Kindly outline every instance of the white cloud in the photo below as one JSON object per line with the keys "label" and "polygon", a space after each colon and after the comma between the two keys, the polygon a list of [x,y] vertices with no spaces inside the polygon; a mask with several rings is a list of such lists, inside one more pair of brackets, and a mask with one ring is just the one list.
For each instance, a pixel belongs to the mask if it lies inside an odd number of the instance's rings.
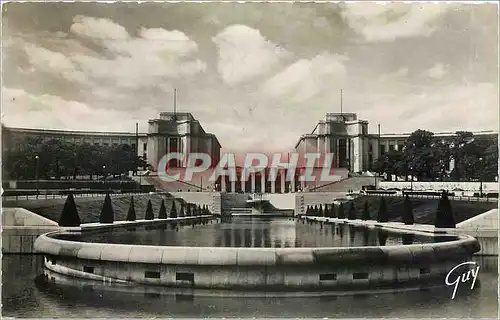
{"label": "white cloud", "polygon": [[[115,58],[107,59],[78,54],[71,57],[93,80],[100,80],[120,86],[129,88],[162,84],[173,78],[197,74],[206,70],[206,63],[192,56],[199,50],[197,44],[183,33],[177,30],[170,31],[161,28],[141,29],[137,38],[130,37],[124,28],[109,20],[84,17],[76,17],[71,30],[78,34],[93,38],[106,49],[115,54]],[[102,36],[98,30],[102,30]]]}
{"label": "white cloud", "polygon": [[447,64],[446,66],[441,63],[437,63],[431,68],[425,72],[425,75],[435,80],[439,80],[443,78],[449,71],[449,67]]}
{"label": "white cloud", "polygon": [[108,19],[88,17],[79,15],[74,18],[70,31],[79,36],[91,39],[104,40],[124,40],[129,39],[129,35],[127,31],[123,26],[119,25]]}
{"label": "white cloud", "polygon": [[80,72],[70,59],[60,52],[54,52],[30,43],[24,43],[24,50],[32,67],[31,71],[37,70],[62,76],[64,79],[79,81],[81,82],[85,80],[85,76],[81,71]]}
{"label": "white cloud", "polygon": [[231,25],[216,35],[212,40],[217,46],[219,54],[218,69],[221,76],[226,84],[233,85],[246,81],[262,74],[268,73],[280,60],[289,56],[288,52],[272,43],[262,36],[258,30],[242,25]]}
{"label": "white cloud", "polygon": [[[58,96],[46,94],[42,95],[33,95],[21,89],[6,88],[2,88],[2,108],[3,110],[2,121],[6,126],[19,127],[54,129],[85,130],[106,131],[133,131],[137,120],[146,117],[153,117],[157,111],[146,108],[138,108],[132,111],[126,110],[117,110],[98,108],[93,108],[87,104],[76,101],[66,100]],[[29,113],[29,117],[25,116]]]}
{"label": "white cloud", "polygon": [[356,98],[356,104],[360,105],[365,104],[370,107],[359,112],[359,118],[370,120],[370,131],[375,132],[377,123],[381,123],[382,132],[411,132],[417,129],[424,129],[436,132],[463,130],[474,130],[496,129],[498,125],[498,93],[495,85],[488,83],[472,83],[463,85],[429,86],[420,92],[401,94],[384,94],[373,92],[367,92]]}
{"label": "white cloud", "polygon": [[302,59],[290,65],[279,73],[265,82],[263,86],[263,91],[267,94],[273,97],[282,97],[287,96],[292,101],[300,102],[310,98],[329,87],[333,86],[335,83],[339,83],[346,75],[346,70],[343,63],[346,59],[346,56],[334,55],[327,53],[322,53],[311,59]]}
{"label": "white cloud", "polygon": [[434,22],[449,8],[444,4],[428,4],[424,5],[399,3],[384,4],[368,3],[352,3],[345,5],[342,15],[349,26],[367,42],[379,42],[392,41],[398,38],[405,38],[423,36],[428,36],[435,31]]}

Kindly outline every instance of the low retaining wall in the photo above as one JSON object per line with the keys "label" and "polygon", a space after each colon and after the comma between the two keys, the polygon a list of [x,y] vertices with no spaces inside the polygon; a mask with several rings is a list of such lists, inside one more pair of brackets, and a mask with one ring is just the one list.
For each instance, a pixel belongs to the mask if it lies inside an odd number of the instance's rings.
{"label": "low retaining wall", "polygon": [[399,246],[369,247],[317,248],[253,248],[152,246],[90,243],[62,240],[55,238],[60,232],[40,236],[35,243],[35,251],[45,255],[44,266],[52,271],[81,278],[115,282],[123,281],[178,287],[224,288],[298,290],[337,289],[357,287],[379,287],[396,285],[402,283],[420,283],[438,279],[441,283],[448,271],[460,262],[468,261],[473,254],[479,250],[479,244],[474,238],[466,236],[458,236],[458,240],[438,243]]}
{"label": "low retaining wall", "polygon": [[30,254],[34,253],[34,244],[37,238],[41,235],[46,233],[55,231],[59,230],[59,226],[21,226],[23,227],[15,226],[2,226],[2,254]]}
{"label": "low retaining wall", "polygon": [[407,225],[401,222],[386,222],[384,223],[373,220],[365,220],[357,219],[353,220],[336,218],[314,217],[303,217],[306,219],[321,222],[327,222],[342,223],[357,226],[362,226],[370,228],[376,228],[385,229],[389,231],[396,231],[402,233],[425,234],[434,233],[438,235],[444,234],[454,236],[464,235],[474,237],[479,244],[480,250],[474,253],[475,255],[482,256],[498,256],[498,229],[483,230],[479,229],[444,228],[437,228],[432,225],[417,224]]}
{"label": "low retaining wall", "polygon": [[2,208],[2,253],[6,254],[10,253],[21,254],[26,254],[33,253],[33,246],[37,237],[45,233],[60,230],[60,228],[56,222],[45,218],[23,208]]}
{"label": "low retaining wall", "polygon": [[455,189],[461,189],[465,191],[480,192],[481,188],[483,193],[499,193],[499,186],[498,182],[431,182],[424,182],[414,181],[413,183],[410,181],[402,181],[398,182],[390,181],[384,181],[379,183],[379,187],[384,189],[395,188],[403,189],[404,188],[408,189],[412,188],[414,191],[427,190],[437,190],[435,191],[444,190],[452,191]]}

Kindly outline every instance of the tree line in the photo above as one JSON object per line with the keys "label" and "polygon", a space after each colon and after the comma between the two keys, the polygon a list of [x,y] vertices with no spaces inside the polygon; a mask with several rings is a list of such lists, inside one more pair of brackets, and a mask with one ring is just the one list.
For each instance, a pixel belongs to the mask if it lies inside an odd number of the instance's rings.
{"label": "tree line", "polygon": [[484,136],[474,136],[471,132],[459,131],[454,137],[446,139],[436,136],[432,132],[424,130],[417,130],[410,135],[405,142],[402,150],[392,150],[379,157],[375,164],[374,169],[378,174],[395,175],[410,180],[412,175],[417,181],[494,181],[498,171],[498,137]]}
{"label": "tree line", "polygon": [[89,176],[90,181],[98,176],[115,176],[134,171],[139,167],[147,166],[145,161],[136,155],[136,151],[128,144],[105,146],[107,145],[76,144],[57,139],[46,140],[41,137],[26,137],[15,149],[3,154],[4,161],[3,168],[10,179],[75,179],[79,176]]}

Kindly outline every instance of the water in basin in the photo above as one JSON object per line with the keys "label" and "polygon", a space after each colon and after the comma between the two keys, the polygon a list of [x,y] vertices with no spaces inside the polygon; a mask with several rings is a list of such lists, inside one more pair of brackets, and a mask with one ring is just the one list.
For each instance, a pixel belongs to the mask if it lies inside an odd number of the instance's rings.
{"label": "water in basin", "polygon": [[225,221],[214,222],[206,225],[184,226],[177,228],[169,226],[164,230],[158,229],[146,230],[143,226],[132,231],[124,228],[115,229],[104,232],[92,232],[75,235],[62,234],[56,237],[77,241],[106,243],[169,246],[218,247],[273,247],[277,248],[292,247],[342,247],[416,244],[449,241],[457,238],[452,236],[445,236],[435,237],[423,235],[404,234],[342,224],[326,223],[310,223],[289,218],[269,217],[234,217]]}

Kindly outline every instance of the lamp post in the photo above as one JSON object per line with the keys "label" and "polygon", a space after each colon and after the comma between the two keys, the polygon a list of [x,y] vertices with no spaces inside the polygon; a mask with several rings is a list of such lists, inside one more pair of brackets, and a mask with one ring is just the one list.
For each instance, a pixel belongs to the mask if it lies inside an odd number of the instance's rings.
{"label": "lamp post", "polygon": [[410,169],[410,176],[411,180],[410,181],[410,191],[413,191],[413,180],[414,176],[413,175],[413,170],[412,172],[413,168],[412,167],[408,168]]}
{"label": "lamp post", "polygon": [[38,176],[39,158],[39,156],[37,155],[35,155],[35,174],[36,192],[36,196],[37,200],[39,196],[39,191]]}
{"label": "lamp post", "polygon": [[103,172],[103,191],[105,188],[105,183],[106,175],[105,171],[106,167],[105,165],[102,166]]}
{"label": "lamp post", "polygon": [[[483,189],[482,168],[480,168],[479,173],[480,187],[479,194],[482,199],[483,196]],[[480,166],[482,166],[482,163],[483,159],[481,156],[479,159]]]}

